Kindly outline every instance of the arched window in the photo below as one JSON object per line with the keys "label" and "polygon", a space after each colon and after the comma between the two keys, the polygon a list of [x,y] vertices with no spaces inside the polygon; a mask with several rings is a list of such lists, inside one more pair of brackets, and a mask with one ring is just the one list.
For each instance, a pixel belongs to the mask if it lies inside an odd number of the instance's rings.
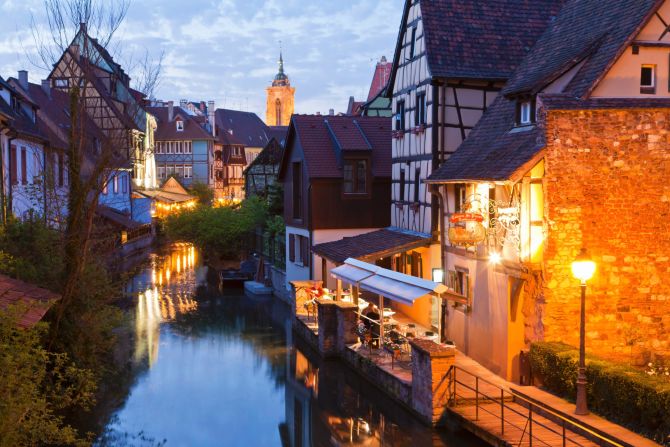
{"label": "arched window", "polygon": [[282,125],[281,118],[281,102],[279,98],[277,98],[275,102],[276,124],[278,126]]}

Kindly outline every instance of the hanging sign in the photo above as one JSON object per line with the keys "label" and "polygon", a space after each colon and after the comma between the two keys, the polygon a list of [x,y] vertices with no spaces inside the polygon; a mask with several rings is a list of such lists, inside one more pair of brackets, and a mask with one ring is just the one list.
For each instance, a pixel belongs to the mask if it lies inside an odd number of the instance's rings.
{"label": "hanging sign", "polygon": [[478,213],[456,213],[451,216],[450,221],[451,225],[448,231],[448,236],[449,240],[452,245],[466,246],[471,246],[476,245],[482,242],[486,239],[486,229],[482,223],[484,219],[482,215]]}

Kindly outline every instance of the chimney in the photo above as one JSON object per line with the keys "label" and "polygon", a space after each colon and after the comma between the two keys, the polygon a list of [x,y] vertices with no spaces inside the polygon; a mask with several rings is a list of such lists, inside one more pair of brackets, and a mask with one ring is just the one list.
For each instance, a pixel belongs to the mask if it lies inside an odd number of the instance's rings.
{"label": "chimney", "polygon": [[[209,100],[207,104],[208,119],[210,126],[212,134],[212,136],[216,137],[216,132],[215,111],[215,103],[213,100]],[[204,105],[204,102],[200,103]]]}
{"label": "chimney", "polygon": [[330,116],[334,116],[335,115],[334,111],[335,110],[331,108],[330,110],[329,108],[329,114]]}
{"label": "chimney", "polygon": [[168,101],[168,122],[172,122],[174,117],[174,102],[172,101]]}
{"label": "chimney", "polygon": [[84,33],[85,35],[87,32],[87,24],[84,22],[80,22],[80,31]]}
{"label": "chimney", "polygon": [[204,114],[206,109],[206,105],[205,101],[200,101],[199,107],[200,111]]}
{"label": "chimney", "polygon": [[187,105],[187,102],[189,102],[185,99],[181,99],[180,102],[180,107],[185,109]]}
{"label": "chimney", "polygon": [[29,86],[28,85],[28,71],[24,70],[19,70],[18,73],[18,79],[19,83],[23,89],[27,91]]}
{"label": "chimney", "polygon": [[317,111],[316,114],[317,116],[321,116],[321,112],[319,111]]}
{"label": "chimney", "polygon": [[41,82],[41,86],[42,90],[46,93],[47,97],[51,98],[51,91],[50,80],[42,80]]}

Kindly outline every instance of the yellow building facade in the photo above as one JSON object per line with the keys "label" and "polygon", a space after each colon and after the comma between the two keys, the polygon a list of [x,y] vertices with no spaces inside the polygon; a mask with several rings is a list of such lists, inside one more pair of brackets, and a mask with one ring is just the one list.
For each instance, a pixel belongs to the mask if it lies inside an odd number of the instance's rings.
{"label": "yellow building facade", "polygon": [[279,71],[275,76],[271,86],[266,89],[267,93],[266,112],[266,124],[269,126],[288,126],[292,115],[294,112],[294,102],[295,88],[291,87],[289,79],[284,71],[282,54],[280,52],[279,65]]}

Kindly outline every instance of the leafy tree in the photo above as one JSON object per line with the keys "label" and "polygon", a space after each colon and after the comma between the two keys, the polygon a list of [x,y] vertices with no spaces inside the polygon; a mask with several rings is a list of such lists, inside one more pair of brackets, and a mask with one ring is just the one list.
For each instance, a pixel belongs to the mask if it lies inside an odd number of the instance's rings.
{"label": "leafy tree", "polygon": [[74,428],[66,424],[60,413],[67,409],[79,408],[87,409],[92,403],[95,384],[91,373],[74,365],[66,354],[58,354],[50,353],[42,347],[41,340],[48,326],[42,322],[32,329],[19,329],[15,323],[19,308],[14,308],[15,312],[0,312],[0,447],[6,447],[36,445],[86,445],[90,443],[81,437]]}
{"label": "leafy tree", "polygon": [[199,182],[194,182],[189,189],[191,194],[197,197],[200,204],[205,205],[210,205],[214,199],[214,193],[212,189],[206,184]]}

